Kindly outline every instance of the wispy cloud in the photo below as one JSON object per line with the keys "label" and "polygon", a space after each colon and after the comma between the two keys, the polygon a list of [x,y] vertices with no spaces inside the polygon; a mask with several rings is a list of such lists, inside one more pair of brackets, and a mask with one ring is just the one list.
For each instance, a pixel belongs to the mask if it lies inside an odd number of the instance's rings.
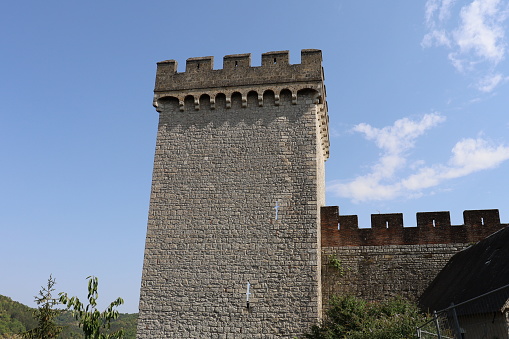
{"label": "wispy cloud", "polygon": [[[442,46],[449,50],[448,57],[451,63],[459,72],[466,73],[476,71],[493,73],[497,65],[505,59],[507,52],[507,42],[505,31],[509,10],[508,0],[475,0],[459,6],[456,0],[427,0],[425,7],[425,20],[427,31],[421,43],[424,48]],[[502,82],[498,81],[486,86],[476,86],[485,93],[491,91]],[[495,79],[492,74],[491,78]]]}
{"label": "wispy cloud", "polygon": [[429,27],[434,28],[437,26],[437,23],[441,23],[449,19],[451,15],[451,9],[454,4],[457,0],[427,0],[425,7],[425,14],[426,22]]}
{"label": "wispy cloud", "polygon": [[[420,120],[413,120],[406,118],[398,120],[392,125],[379,129],[363,123],[354,127],[354,131],[362,133],[366,139],[373,141],[382,152],[379,159],[371,168],[369,173],[355,178],[347,182],[337,181],[329,183],[328,191],[339,196],[351,199],[356,202],[392,199],[399,197],[411,198],[422,195],[425,190],[439,185],[445,181],[465,176],[478,171],[494,168],[509,159],[509,147],[504,145],[496,145],[483,138],[467,138],[456,143],[451,151],[451,156],[447,163],[425,166],[425,162],[420,159],[409,164],[407,159],[411,150],[415,147],[416,139],[432,128],[445,121],[445,117],[437,113],[425,114]],[[396,174],[405,171],[410,171],[409,175],[401,177]]]}
{"label": "wispy cloud", "polygon": [[501,73],[497,73],[495,74],[490,74],[479,80],[477,84],[477,88],[482,92],[490,92],[497,86],[503,82],[507,81],[507,77],[504,77]]}
{"label": "wispy cloud", "polygon": [[396,170],[406,164],[405,154],[409,150],[414,147],[415,140],[427,130],[432,127],[444,121],[446,118],[436,113],[426,115],[419,121],[415,121],[405,118],[396,121],[392,126],[388,126],[381,129],[376,128],[364,123],[354,126],[353,131],[363,133],[366,139],[374,141],[378,148],[382,149],[384,152],[375,166],[373,173],[377,179],[388,178],[392,176]]}

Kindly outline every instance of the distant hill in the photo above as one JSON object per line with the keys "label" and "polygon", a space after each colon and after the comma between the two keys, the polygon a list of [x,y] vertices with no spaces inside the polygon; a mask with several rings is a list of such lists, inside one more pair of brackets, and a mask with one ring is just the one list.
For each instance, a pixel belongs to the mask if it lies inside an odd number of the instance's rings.
{"label": "distant hill", "polygon": [[[18,302],[14,301],[8,297],[0,295],[0,339],[17,338],[15,334],[31,329],[37,326],[37,322],[33,317],[33,313],[34,309]],[[63,311],[57,318],[56,323],[64,328],[59,338],[71,339],[74,338],[83,338],[82,330],[78,326],[78,324],[69,311]],[[123,327],[125,335],[124,339],[135,339],[136,335],[136,328],[138,313],[133,314],[120,314],[118,319],[111,322],[111,330],[114,331]]]}

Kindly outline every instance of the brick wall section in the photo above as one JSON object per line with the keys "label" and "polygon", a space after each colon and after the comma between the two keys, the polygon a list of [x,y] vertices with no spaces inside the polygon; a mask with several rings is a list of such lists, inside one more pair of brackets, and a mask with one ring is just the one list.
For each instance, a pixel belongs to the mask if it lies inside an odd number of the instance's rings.
{"label": "brick wall section", "polygon": [[[326,110],[322,79],[288,84],[266,83],[260,88],[258,79],[276,81],[278,71],[285,82],[291,66],[277,60],[280,66],[258,67],[250,79],[242,79],[245,88],[215,88],[212,81],[222,78],[209,77],[210,73],[201,74],[196,65],[202,59],[190,59],[185,75],[158,69],[157,88],[155,105],[160,113],[141,289],[137,338],[293,338],[309,328],[319,317],[321,306],[320,208],[324,203],[324,162],[328,152],[324,147]],[[299,71],[309,68],[309,74],[321,74],[321,63],[303,63]],[[251,284],[250,309],[245,306],[247,281]],[[194,81],[192,90],[176,90],[188,83],[180,78]],[[246,58],[238,57],[238,67],[245,67]],[[235,69],[221,72],[233,77]],[[275,203],[279,204],[277,221],[275,217]],[[206,87],[201,92],[196,89],[198,83]],[[278,60],[288,54],[283,52],[276,55]],[[235,59],[227,57],[225,64]],[[313,52],[314,59],[321,55]],[[241,70],[240,75],[250,74]]]}
{"label": "brick wall section", "polygon": [[[451,226],[449,212],[433,212],[417,213],[417,227],[403,227],[403,214],[376,214],[371,217],[372,223],[371,228],[358,228],[357,216],[353,215],[340,216],[337,206],[321,208],[322,246],[322,286],[324,304],[333,294],[352,294],[370,300],[379,300],[400,295],[416,300],[424,290],[455,253],[507,226],[507,224],[500,224],[499,210],[478,210],[464,211],[464,226]],[[330,264],[330,257],[339,260],[342,266],[341,271]]]}
{"label": "brick wall section", "polygon": [[451,225],[449,212],[427,212],[417,213],[417,227],[403,227],[403,215],[398,213],[390,214],[371,214],[371,228],[359,228],[357,216],[353,215],[339,216],[337,205],[321,208],[322,218],[322,235],[322,247],[353,246],[368,246],[430,244],[470,243],[480,241],[495,232],[507,226],[507,224],[500,224],[499,210],[470,210],[464,211],[464,225],[456,226]]}

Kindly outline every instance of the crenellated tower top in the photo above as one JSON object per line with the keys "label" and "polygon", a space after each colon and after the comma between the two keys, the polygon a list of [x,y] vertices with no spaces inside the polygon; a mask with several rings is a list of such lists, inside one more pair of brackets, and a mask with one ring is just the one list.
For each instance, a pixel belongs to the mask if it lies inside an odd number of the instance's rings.
{"label": "crenellated tower top", "polygon": [[305,90],[314,90],[314,102],[317,106],[318,118],[320,122],[320,128],[322,147],[325,157],[328,158],[329,150],[329,140],[326,95],[322,65],[322,54],[320,50],[312,49],[301,50],[301,64],[289,64],[289,51],[280,51],[263,53],[261,66],[251,67],[251,54],[244,54],[228,55],[223,58],[223,69],[213,69],[214,61],[213,56],[192,58],[187,59],[185,72],[177,72],[177,60],[167,60],[158,63],[154,93],[154,100],[153,104],[157,111],[161,110],[160,99],[175,98],[179,101],[180,111],[185,111],[185,101],[192,98],[195,110],[200,110],[202,103],[207,100],[207,107],[215,110],[216,100],[219,96],[226,96],[226,108],[231,108],[232,96],[239,93],[242,101],[242,107],[247,107],[248,103],[247,96],[257,94],[257,106],[264,106],[264,93],[269,92],[273,93],[275,106],[280,105],[280,96],[282,91],[289,91],[291,95],[291,103],[295,105],[300,91]]}
{"label": "crenellated tower top", "polygon": [[307,49],[301,51],[301,64],[289,64],[289,51],[283,51],[262,53],[262,65],[258,67],[251,67],[251,53],[245,54],[228,55],[223,58],[223,69],[213,69],[214,56],[191,58],[187,59],[185,72],[177,72],[177,61],[173,60],[162,61],[157,64],[157,69],[155,89],[156,97],[161,95],[189,90],[201,90],[205,92],[219,88],[226,89],[239,89],[245,86],[250,87],[261,85],[274,85],[299,88],[304,88],[308,85],[320,92],[321,97],[324,97],[322,59],[321,50]]}

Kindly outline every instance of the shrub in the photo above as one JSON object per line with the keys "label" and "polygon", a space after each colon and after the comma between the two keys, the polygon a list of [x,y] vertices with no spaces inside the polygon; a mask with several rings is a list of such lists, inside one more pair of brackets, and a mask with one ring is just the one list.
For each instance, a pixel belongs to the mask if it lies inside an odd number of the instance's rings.
{"label": "shrub", "polygon": [[356,339],[400,339],[415,338],[417,325],[425,321],[426,317],[420,313],[416,305],[407,300],[400,298],[393,299],[381,302],[368,302],[352,296],[333,297],[321,323],[312,327],[309,333],[305,334],[305,338],[312,339],[337,339],[341,338]]}

